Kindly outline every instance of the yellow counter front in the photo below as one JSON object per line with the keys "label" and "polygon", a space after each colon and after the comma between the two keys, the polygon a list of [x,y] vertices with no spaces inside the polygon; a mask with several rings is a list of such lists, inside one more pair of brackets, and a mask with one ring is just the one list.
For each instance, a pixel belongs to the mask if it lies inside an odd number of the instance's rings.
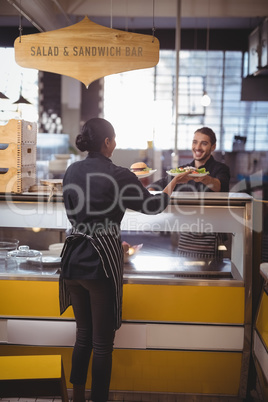
{"label": "yellow counter front", "polygon": [[[158,285],[153,284],[124,284],[123,325],[116,335],[111,386],[111,390],[162,393],[186,393],[239,395],[244,333],[244,288],[239,286],[197,286],[180,283],[172,285],[162,283]],[[71,307],[67,310],[63,316],[59,317],[58,298],[58,281],[24,279],[25,280],[7,279],[0,280],[0,310],[2,334],[6,326],[6,343],[2,341],[0,348],[0,355],[37,354],[62,354],[67,381],[67,386],[72,387],[68,380],[70,372],[72,347],[75,337],[75,327]],[[90,378],[86,386],[90,389]]]}
{"label": "yellow counter front", "polygon": [[259,305],[256,318],[254,325],[253,346],[253,354],[257,375],[260,385],[262,395],[265,401],[268,400],[268,263],[262,263],[260,267],[260,274],[263,278],[263,288],[261,293]]}

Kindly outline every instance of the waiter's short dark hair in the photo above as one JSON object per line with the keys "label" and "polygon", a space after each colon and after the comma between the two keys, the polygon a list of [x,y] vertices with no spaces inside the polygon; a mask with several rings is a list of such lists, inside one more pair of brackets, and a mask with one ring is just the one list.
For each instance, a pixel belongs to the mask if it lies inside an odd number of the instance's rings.
{"label": "waiter's short dark hair", "polygon": [[215,133],[211,128],[207,127],[203,127],[201,128],[196,130],[195,133],[198,132],[199,132],[208,136],[209,136],[211,143],[211,145],[214,145],[216,142],[216,135]]}

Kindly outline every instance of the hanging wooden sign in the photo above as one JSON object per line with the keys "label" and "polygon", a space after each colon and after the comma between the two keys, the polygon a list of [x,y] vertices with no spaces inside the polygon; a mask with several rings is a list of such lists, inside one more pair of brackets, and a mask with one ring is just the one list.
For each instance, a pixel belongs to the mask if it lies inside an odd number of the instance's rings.
{"label": "hanging wooden sign", "polygon": [[159,40],[153,36],[139,34],[108,28],[94,23],[86,17],[80,22],[68,27],[53,31],[29,35],[24,35],[17,38],[14,45],[15,49],[15,60],[20,66],[30,68],[56,73],[72,77],[84,83],[86,87],[92,82],[104,76],[116,73],[138,69],[153,67],[159,62]]}

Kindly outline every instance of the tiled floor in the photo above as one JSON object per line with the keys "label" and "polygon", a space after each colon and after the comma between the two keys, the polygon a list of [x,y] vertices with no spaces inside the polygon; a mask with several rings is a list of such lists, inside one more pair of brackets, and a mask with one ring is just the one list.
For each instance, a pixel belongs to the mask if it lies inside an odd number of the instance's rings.
{"label": "tiled floor", "polygon": [[[268,402],[263,400],[260,391],[252,390],[249,398],[245,399],[228,396],[192,395],[188,394],[187,395],[179,394],[170,394],[138,393],[139,392],[133,393],[127,392],[110,391],[110,402]],[[58,397],[45,397],[41,398],[0,398],[0,402],[61,402],[61,399]],[[68,393],[69,401],[72,402],[72,390],[68,388]],[[87,402],[90,402],[90,391],[86,391]],[[1,389],[0,394],[1,396]]]}
{"label": "tiled floor", "polygon": [[[222,396],[211,396],[189,395],[160,395],[158,399],[156,395],[154,395],[151,398],[149,393],[146,397],[145,395],[130,394],[126,397],[125,395],[120,398],[118,394],[114,396],[113,401],[120,402],[125,402],[129,401],[134,402],[258,402],[263,400],[258,398],[258,396],[254,397],[254,395],[249,399],[243,399],[234,397]],[[61,399],[39,398],[35,399],[31,398],[0,398],[0,402],[61,402]],[[70,402],[73,400],[70,397]]]}
{"label": "tiled floor", "polygon": [[[175,401],[178,402],[244,402],[242,401],[244,400],[235,398],[229,397],[204,397],[194,396],[190,397],[181,396]],[[5,399],[0,399],[0,401],[5,402],[62,402],[61,399],[43,399],[17,398],[9,398]],[[127,400],[118,400],[115,402],[127,402]],[[143,402],[143,400],[140,400],[136,401],[132,400],[132,402]],[[169,401],[167,398],[165,401]],[[111,401],[109,402],[113,402],[115,401]],[[69,401],[72,402],[72,400]]]}

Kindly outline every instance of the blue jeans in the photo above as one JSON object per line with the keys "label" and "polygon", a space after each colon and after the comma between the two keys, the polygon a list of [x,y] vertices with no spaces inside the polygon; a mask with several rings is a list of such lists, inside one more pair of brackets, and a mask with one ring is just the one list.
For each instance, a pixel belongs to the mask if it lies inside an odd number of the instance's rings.
{"label": "blue jeans", "polygon": [[104,402],[108,400],[110,382],[112,365],[112,355],[115,332],[114,327],[114,304],[112,284],[109,279],[103,279],[81,280],[65,280],[70,294],[77,327],[76,338],[72,358],[72,366],[70,380],[71,384],[85,385],[87,378],[88,368],[92,350],[93,350],[92,371],[91,399],[95,402]]}

